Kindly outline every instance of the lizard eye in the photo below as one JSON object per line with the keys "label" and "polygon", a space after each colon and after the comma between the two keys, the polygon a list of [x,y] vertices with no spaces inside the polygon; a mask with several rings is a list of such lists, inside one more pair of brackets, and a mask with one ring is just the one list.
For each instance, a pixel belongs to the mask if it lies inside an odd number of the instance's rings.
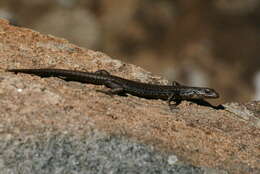
{"label": "lizard eye", "polygon": [[209,89],[205,89],[205,93],[211,93],[211,90]]}

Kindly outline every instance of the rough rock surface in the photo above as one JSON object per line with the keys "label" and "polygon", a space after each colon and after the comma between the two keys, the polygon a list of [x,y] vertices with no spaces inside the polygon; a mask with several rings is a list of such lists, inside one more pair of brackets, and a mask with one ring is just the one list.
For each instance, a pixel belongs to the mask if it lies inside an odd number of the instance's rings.
{"label": "rough rock surface", "polygon": [[0,20],[0,138],[0,170],[6,173],[48,173],[169,173],[177,172],[182,173],[260,173],[260,102],[251,102],[243,104],[235,103],[224,104],[225,109],[219,110],[185,101],[181,103],[177,112],[171,112],[164,101],[144,99],[129,95],[128,97],[114,96],[109,96],[98,91],[105,90],[105,87],[64,81],[58,78],[42,78],[35,76],[5,72],[6,68],[54,68],[75,69],[85,71],[95,71],[99,69],[105,69],[111,73],[125,78],[138,80],[143,82],[167,84],[167,81],[151,74],[138,67],[114,60],[102,53],[84,49],[69,43],[65,40],[41,34],[31,30],[10,26],[5,20]]}

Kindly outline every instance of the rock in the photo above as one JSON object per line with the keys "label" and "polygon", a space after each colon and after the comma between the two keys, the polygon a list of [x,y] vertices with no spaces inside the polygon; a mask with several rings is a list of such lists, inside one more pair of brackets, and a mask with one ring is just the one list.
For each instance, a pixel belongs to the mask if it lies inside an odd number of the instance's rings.
{"label": "rock", "polygon": [[[260,135],[259,125],[254,123],[259,117],[259,108],[260,102],[254,102],[253,106],[249,104],[225,105],[228,109],[218,110],[186,101],[180,104],[178,111],[172,112],[165,101],[144,99],[129,95],[127,97],[107,95],[98,91],[107,89],[105,87],[64,81],[58,78],[42,78],[35,76],[23,74],[16,75],[3,70],[10,68],[60,68],[87,71],[95,71],[103,68],[115,75],[144,82],[166,84],[167,81],[138,67],[115,60],[102,53],[78,47],[65,40],[48,35],[44,35],[28,29],[10,26],[7,21],[0,20],[0,149],[0,170],[6,173],[125,173],[259,173]],[[235,110],[247,111],[252,119],[242,119],[236,115],[246,112],[235,112]]]}

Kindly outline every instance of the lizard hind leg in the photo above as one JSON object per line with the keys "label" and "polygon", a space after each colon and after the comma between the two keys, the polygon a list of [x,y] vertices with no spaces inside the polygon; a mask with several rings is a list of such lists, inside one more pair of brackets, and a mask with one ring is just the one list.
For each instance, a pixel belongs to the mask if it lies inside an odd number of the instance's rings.
{"label": "lizard hind leg", "polygon": [[93,73],[96,73],[94,74],[103,75],[107,75],[107,76],[111,74],[107,71],[105,70],[99,70]]}
{"label": "lizard hind leg", "polygon": [[181,84],[176,81],[173,81],[172,84],[172,86],[181,86]]}
{"label": "lizard hind leg", "polygon": [[111,89],[106,91],[101,91],[104,93],[110,95],[114,95],[127,96],[122,86],[116,83],[111,81],[107,81],[105,85],[107,87]]}

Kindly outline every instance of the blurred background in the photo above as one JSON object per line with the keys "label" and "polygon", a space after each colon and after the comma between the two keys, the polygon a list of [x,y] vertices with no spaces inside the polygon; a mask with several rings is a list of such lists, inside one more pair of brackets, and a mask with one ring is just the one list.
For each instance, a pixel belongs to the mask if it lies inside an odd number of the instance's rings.
{"label": "blurred background", "polygon": [[175,80],[187,85],[208,86],[216,89],[221,94],[221,98],[218,102],[260,100],[260,0],[156,0],[61,0],[0,0],[0,17],[8,19],[12,24],[33,29],[45,34],[49,34],[64,38],[75,44],[86,48],[104,52],[114,58],[138,65],[156,74],[161,75],[170,80]]}

